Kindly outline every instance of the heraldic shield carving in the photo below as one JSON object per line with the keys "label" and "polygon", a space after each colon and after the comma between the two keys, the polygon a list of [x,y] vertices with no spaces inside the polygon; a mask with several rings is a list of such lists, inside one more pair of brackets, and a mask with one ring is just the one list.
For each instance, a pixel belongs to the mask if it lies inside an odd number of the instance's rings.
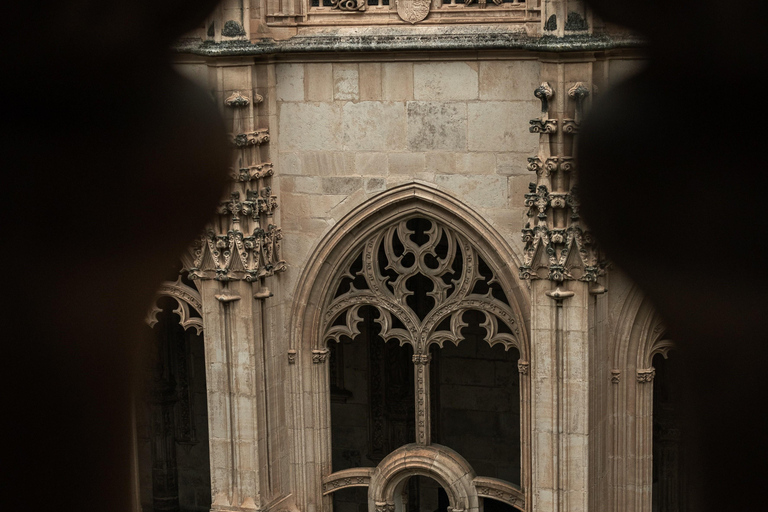
{"label": "heraldic shield carving", "polygon": [[403,20],[414,24],[425,19],[429,12],[430,8],[431,0],[396,0],[397,13]]}

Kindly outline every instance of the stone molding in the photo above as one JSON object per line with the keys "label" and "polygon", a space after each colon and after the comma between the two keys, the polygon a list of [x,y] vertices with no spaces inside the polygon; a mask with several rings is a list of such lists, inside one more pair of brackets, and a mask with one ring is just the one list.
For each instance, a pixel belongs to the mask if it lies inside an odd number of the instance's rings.
{"label": "stone molding", "polygon": [[[162,283],[158,289],[155,295],[152,306],[145,317],[145,322],[152,328],[158,321],[157,316],[162,310],[155,305],[158,298],[163,297],[170,297],[176,300],[178,306],[173,312],[180,316],[179,323],[185,330],[191,327],[195,329],[198,335],[202,334],[203,330],[203,320],[201,316],[203,310],[201,294],[198,291],[182,283],[180,276],[175,282],[167,281]],[[197,312],[197,316],[191,316],[190,311],[190,306]]]}
{"label": "stone molding", "polygon": [[476,475],[470,464],[460,455],[452,449],[440,445],[422,446],[414,444],[408,444],[392,452],[383,459],[372,473],[368,495],[377,507],[381,506],[386,510],[395,506],[396,498],[402,494],[403,487],[409,478],[416,475],[426,476],[438,482],[448,495],[449,507],[454,511],[478,512],[479,508],[479,501],[473,482]]}
{"label": "stone molding", "polygon": [[280,41],[268,39],[253,42],[243,41],[225,41],[220,43],[195,41],[178,42],[172,49],[178,53],[205,56],[248,56],[292,53],[336,52],[340,51],[357,52],[403,51],[414,50],[524,50],[542,52],[553,52],[602,51],[626,48],[643,48],[647,44],[642,39],[635,37],[592,35],[579,35],[560,37],[545,36],[539,37],[530,37],[519,31],[475,33],[467,32],[465,27],[461,27],[465,32],[442,34],[435,33],[426,38],[422,34],[382,33],[367,35],[303,35]]}
{"label": "stone molding", "polygon": [[523,490],[518,486],[502,480],[494,478],[478,476],[474,478],[473,485],[475,486],[478,497],[500,501],[505,503],[521,511],[525,511],[525,496]]}
{"label": "stone molding", "polygon": [[338,490],[353,487],[366,487],[370,485],[371,477],[376,468],[364,467],[361,468],[352,468],[338,471],[327,476],[322,479],[323,487],[323,494],[326,495],[334,492]]}
{"label": "stone molding", "polygon": [[504,502],[520,510],[525,510],[525,496],[521,487],[503,480],[489,477],[476,476],[472,467],[462,456],[450,448],[436,444],[428,446],[409,444],[394,451],[385,457],[376,468],[365,467],[347,469],[330,474],[322,479],[323,494],[328,495],[338,490],[353,487],[369,487],[369,501],[373,502],[374,510],[390,512],[395,510],[395,496],[401,495],[403,486],[411,476],[420,475],[434,479],[441,485],[449,496],[450,510],[457,512],[478,510],[480,497]]}

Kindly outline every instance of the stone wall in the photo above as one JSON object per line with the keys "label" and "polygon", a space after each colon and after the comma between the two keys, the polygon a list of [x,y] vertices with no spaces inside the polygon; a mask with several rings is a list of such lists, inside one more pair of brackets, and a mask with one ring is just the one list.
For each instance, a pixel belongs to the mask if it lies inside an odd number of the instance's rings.
{"label": "stone wall", "polygon": [[[255,128],[269,128],[270,142],[259,148],[261,160],[274,162],[273,191],[279,200],[275,220],[283,229],[283,253],[288,270],[267,280],[273,296],[263,301],[254,345],[264,359],[263,392],[257,415],[260,454],[261,505],[284,498],[289,510],[327,510],[331,498],[319,498],[320,479],[331,472],[330,461],[344,460],[342,440],[362,446],[367,440],[367,355],[350,343],[345,366],[360,391],[342,405],[312,388],[327,366],[314,365],[301,337],[291,336],[289,326],[299,278],[322,238],[352,210],[380,192],[414,180],[450,194],[486,219],[512,249],[509,265],[515,273],[522,257],[521,229],[527,217],[523,197],[535,175],[527,170],[527,158],[536,155],[540,137],[528,132],[529,121],[543,114],[533,92],[544,80],[559,86],[553,109],[563,115],[568,108],[567,86],[580,79],[598,85],[600,92],[636,69],[639,61],[617,52],[615,60],[583,54],[573,56],[500,51],[473,52],[395,53],[279,54],[254,63],[252,57],[207,60],[191,56],[184,70],[211,91],[218,102],[236,91],[261,94],[265,101],[253,110]],[[522,284],[534,307],[522,311],[535,349],[524,370],[527,379],[554,388],[550,396],[534,389],[521,397],[534,413],[513,407],[521,393],[513,351],[499,355],[482,343],[444,350],[438,358],[439,442],[453,448],[469,459],[477,473],[523,484],[528,510],[560,500],[563,511],[600,510],[605,503],[629,503],[629,497],[613,496],[615,487],[630,489],[643,475],[618,475],[617,468],[636,455],[617,455],[626,442],[620,419],[636,413],[622,409],[634,405],[634,368],[618,365],[615,347],[622,337],[621,322],[631,313],[632,285],[615,270],[599,281],[609,289],[607,293],[587,291],[587,283],[563,283],[579,293],[563,303],[548,296],[556,284],[545,280]],[[322,431],[306,442],[294,429],[318,427],[304,418],[322,422],[327,405],[333,415],[346,406],[347,430]],[[334,503],[347,512],[359,511],[361,490],[343,489]],[[542,428],[529,446],[520,448],[520,419],[526,428]],[[573,439],[558,460],[557,421]],[[532,468],[523,455],[523,474],[515,474],[521,450],[538,461]],[[376,465],[361,456],[360,462],[346,461],[344,467]],[[261,288],[242,286],[242,299]],[[254,320],[246,313],[235,318],[244,325]],[[563,373],[559,377],[554,365],[558,352]],[[554,421],[553,396],[562,410]],[[553,480],[567,476],[568,489]],[[616,368],[622,371],[621,382],[612,380]],[[493,436],[496,444],[478,443]],[[242,442],[246,454],[253,443]]]}
{"label": "stone wall", "polygon": [[522,198],[531,179],[525,161],[536,149],[537,137],[527,132],[528,120],[537,116],[539,105],[532,92],[538,84],[539,62],[532,59],[500,60],[429,60],[423,55],[417,61],[315,62],[280,63],[276,65],[277,128],[278,169],[285,254],[291,254],[289,265],[296,270],[285,276],[295,280],[307,257],[324,232],[350,210],[377,193],[402,183],[418,179],[448,192],[483,214],[514,249],[521,249],[520,234],[524,213]]}

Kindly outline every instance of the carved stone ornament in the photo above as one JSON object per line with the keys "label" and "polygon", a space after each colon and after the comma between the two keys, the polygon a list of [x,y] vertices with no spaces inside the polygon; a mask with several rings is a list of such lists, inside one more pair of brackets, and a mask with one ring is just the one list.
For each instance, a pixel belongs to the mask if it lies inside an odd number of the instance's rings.
{"label": "carved stone ornament", "polygon": [[288,363],[291,364],[295,364],[296,362],[297,352],[295,349],[291,349],[287,351]]}
{"label": "carved stone ornament", "polygon": [[[176,300],[178,306],[173,312],[179,316],[179,323],[185,330],[192,326],[195,329],[197,334],[202,334],[203,330],[203,325],[201,315],[202,309],[202,300],[198,291],[188,286],[181,282],[181,276],[174,282],[167,281],[161,284],[156,293],[155,302],[160,297],[166,296],[171,297]],[[145,322],[152,328],[158,321],[157,316],[162,310],[155,306],[153,301],[153,305],[148,312],[145,318]],[[190,307],[194,309],[197,313],[195,316],[191,315]]]}
{"label": "carved stone ornament", "polygon": [[233,140],[234,145],[239,148],[250,146],[259,146],[269,141],[269,131],[266,127],[252,132],[242,133],[234,135]]}
{"label": "carved stone ornament", "polygon": [[225,99],[226,106],[233,108],[240,108],[248,106],[250,102],[249,98],[242,96],[240,92],[236,91]]}
{"label": "carved stone ornament", "polygon": [[557,132],[557,120],[553,119],[534,119],[530,120],[530,124],[529,131],[532,133],[549,134],[553,134]]}
{"label": "carved stone ornament", "polygon": [[274,173],[273,164],[269,162],[262,163],[247,167],[243,167],[229,173],[231,177],[234,181],[245,182],[249,182],[273,176]]}
{"label": "carved stone ornament", "polygon": [[554,91],[548,82],[542,82],[540,86],[534,90],[534,96],[540,99],[541,103],[541,109],[542,113],[548,113],[548,104],[549,100],[554,96]]}
{"label": "carved stone ornament", "polygon": [[651,367],[646,369],[637,369],[637,381],[640,383],[647,383],[652,382],[655,376],[655,368]]}
{"label": "carved stone ornament", "polygon": [[611,383],[616,384],[620,383],[621,375],[621,371],[617,369],[613,369],[612,371],[611,369]]}
{"label": "carved stone ornament", "polygon": [[332,7],[340,10],[349,11],[359,11],[361,12],[366,10],[367,4],[366,0],[332,0]]}
{"label": "carved stone ornament", "polygon": [[368,487],[370,483],[372,474],[376,468],[364,467],[355,467],[335,472],[323,478],[322,488],[324,496],[338,490],[353,487]]}
{"label": "carved stone ornament", "polygon": [[330,350],[326,348],[327,349],[312,350],[312,360],[313,364],[318,364],[323,363],[327,360]]}
{"label": "carved stone ornament", "polygon": [[[477,0],[478,2],[478,6],[481,8],[485,8],[487,4],[487,0]],[[503,1],[504,0],[492,0],[495,5],[502,5]],[[465,5],[469,6],[470,5],[476,0],[465,0]]]}
{"label": "carved stone ornament", "polygon": [[431,4],[431,0],[395,0],[397,12],[401,19],[410,23],[414,24],[425,19],[429,13]]}
{"label": "carved stone ornament", "polygon": [[264,186],[265,180],[273,175],[272,163],[262,163],[240,169],[230,174],[237,189],[246,191],[244,200],[240,191],[231,192],[229,200],[219,203],[217,213],[224,218],[217,226],[228,226],[225,234],[211,226],[193,245],[192,264],[189,269],[191,278],[214,279],[222,281],[243,279],[250,282],[283,271],[288,267],[282,257],[282,229],[272,222],[274,211],[277,207],[277,198],[268,184]]}
{"label": "carved stone ornament", "polygon": [[562,128],[564,133],[574,135],[578,133],[580,128],[580,123],[575,119],[563,119],[563,124]]}
{"label": "carved stone ornament", "polygon": [[417,365],[423,365],[429,362],[431,358],[431,354],[418,354],[412,356],[412,361]]}
{"label": "carved stone ornament", "polygon": [[[547,278],[554,281],[561,281],[575,279],[588,282],[596,282],[597,278],[603,271],[603,266],[598,260],[598,256],[590,233],[582,229],[579,219],[579,203],[574,189],[568,194],[550,193],[545,185],[536,185],[532,183],[529,187],[530,191],[525,197],[525,205],[529,208],[527,221],[522,231],[522,239],[525,244],[523,263],[520,268],[520,278],[525,279],[536,279],[540,277],[537,272],[539,268],[548,268]],[[569,226],[562,228],[551,228],[549,212],[555,208],[571,210]],[[582,275],[575,277],[572,272],[577,267]],[[546,170],[547,164],[541,167]]]}
{"label": "carved stone ornament", "polygon": [[523,375],[527,375],[529,372],[529,363],[525,361],[518,361],[518,369],[519,373]]}
{"label": "carved stone ornament", "polygon": [[[358,313],[361,307],[372,306],[380,313],[375,320],[382,328],[380,335],[385,341],[396,339],[402,344],[408,343],[414,347],[414,361],[428,361],[428,346],[449,341],[457,345],[463,340],[462,329],[468,325],[463,314],[471,310],[480,311],[486,319],[479,325],[485,329],[485,339],[491,346],[500,343],[507,349],[519,346],[520,325],[494,276],[468,239],[436,221],[417,218],[410,218],[388,227],[370,237],[351,262],[348,270],[338,278],[332,289],[334,297],[323,311],[324,340],[341,341],[342,337],[354,339],[359,333],[358,323],[363,319]],[[417,280],[427,283],[431,291],[421,292],[409,289],[410,282]],[[418,300],[428,305],[420,316],[412,306]],[[423,232],[414,229],[417,220],[421,222]],[[425,293],[424,297],[414,297],[418,293]]]}
{"label": "carved stone ornament", "polygon": [[568,96],[576,101],[575,118],[576,123],[580,124],[582,120],[584,111],[584,103],[590,93],[589,88],[582,82],[578,82],[568,90]]}
{"label": "carved stone ornament", "polygon": [[457,345],[464,340],[463,329],[472,325],[484,329],[484,340],[492,346],[500,344],[507,350],[514,347],[521,351],[521,328],[504,291],[496,278],[496,274],[482,258],[469,239],[440,221],[419,216],[404,218],[373,233],[354,251],[331,283],[321,318],[323,342],[354,339],[360,334],[361,308],[372,308],[375,322],[381,326],[380,337],[386,342],[393,340],[412,346],[415,376],[416,442],[428,446],[430,434],[429,365],[429,347],[434,344],[442,347],[446,341]]}

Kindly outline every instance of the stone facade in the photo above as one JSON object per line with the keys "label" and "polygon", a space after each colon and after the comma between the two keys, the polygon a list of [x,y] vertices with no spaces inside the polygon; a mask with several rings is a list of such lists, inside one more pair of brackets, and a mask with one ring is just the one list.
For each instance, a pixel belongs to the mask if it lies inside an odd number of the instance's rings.
{"label": "stone facade", "polygon": [[[521,510],[570,512],[674,510],[673,498],[653,499],[653,357],[665,357],[673,346],[654,311],[629,280],[607,262],[579,217],[574,141],[591,98],[642,66],[642,53],[633,37],[592,17],[581,1],[447,2],[273,1],[243,4],[226,0],[199,31],[177,47],[177,70],[210,91],[232,133],[232,185],[215,218],[182,261],[194,287],[188,301],[168,283],[163,290],[180,301],[182,326],[200,328],[204,337],[212,511],[390,511],[437,506],[434,498],[413,501],[415,475],[436,481],[450,510],[481,510],[491,502]],[[666,458],[673,459],[674,447],[666,437]]]}

